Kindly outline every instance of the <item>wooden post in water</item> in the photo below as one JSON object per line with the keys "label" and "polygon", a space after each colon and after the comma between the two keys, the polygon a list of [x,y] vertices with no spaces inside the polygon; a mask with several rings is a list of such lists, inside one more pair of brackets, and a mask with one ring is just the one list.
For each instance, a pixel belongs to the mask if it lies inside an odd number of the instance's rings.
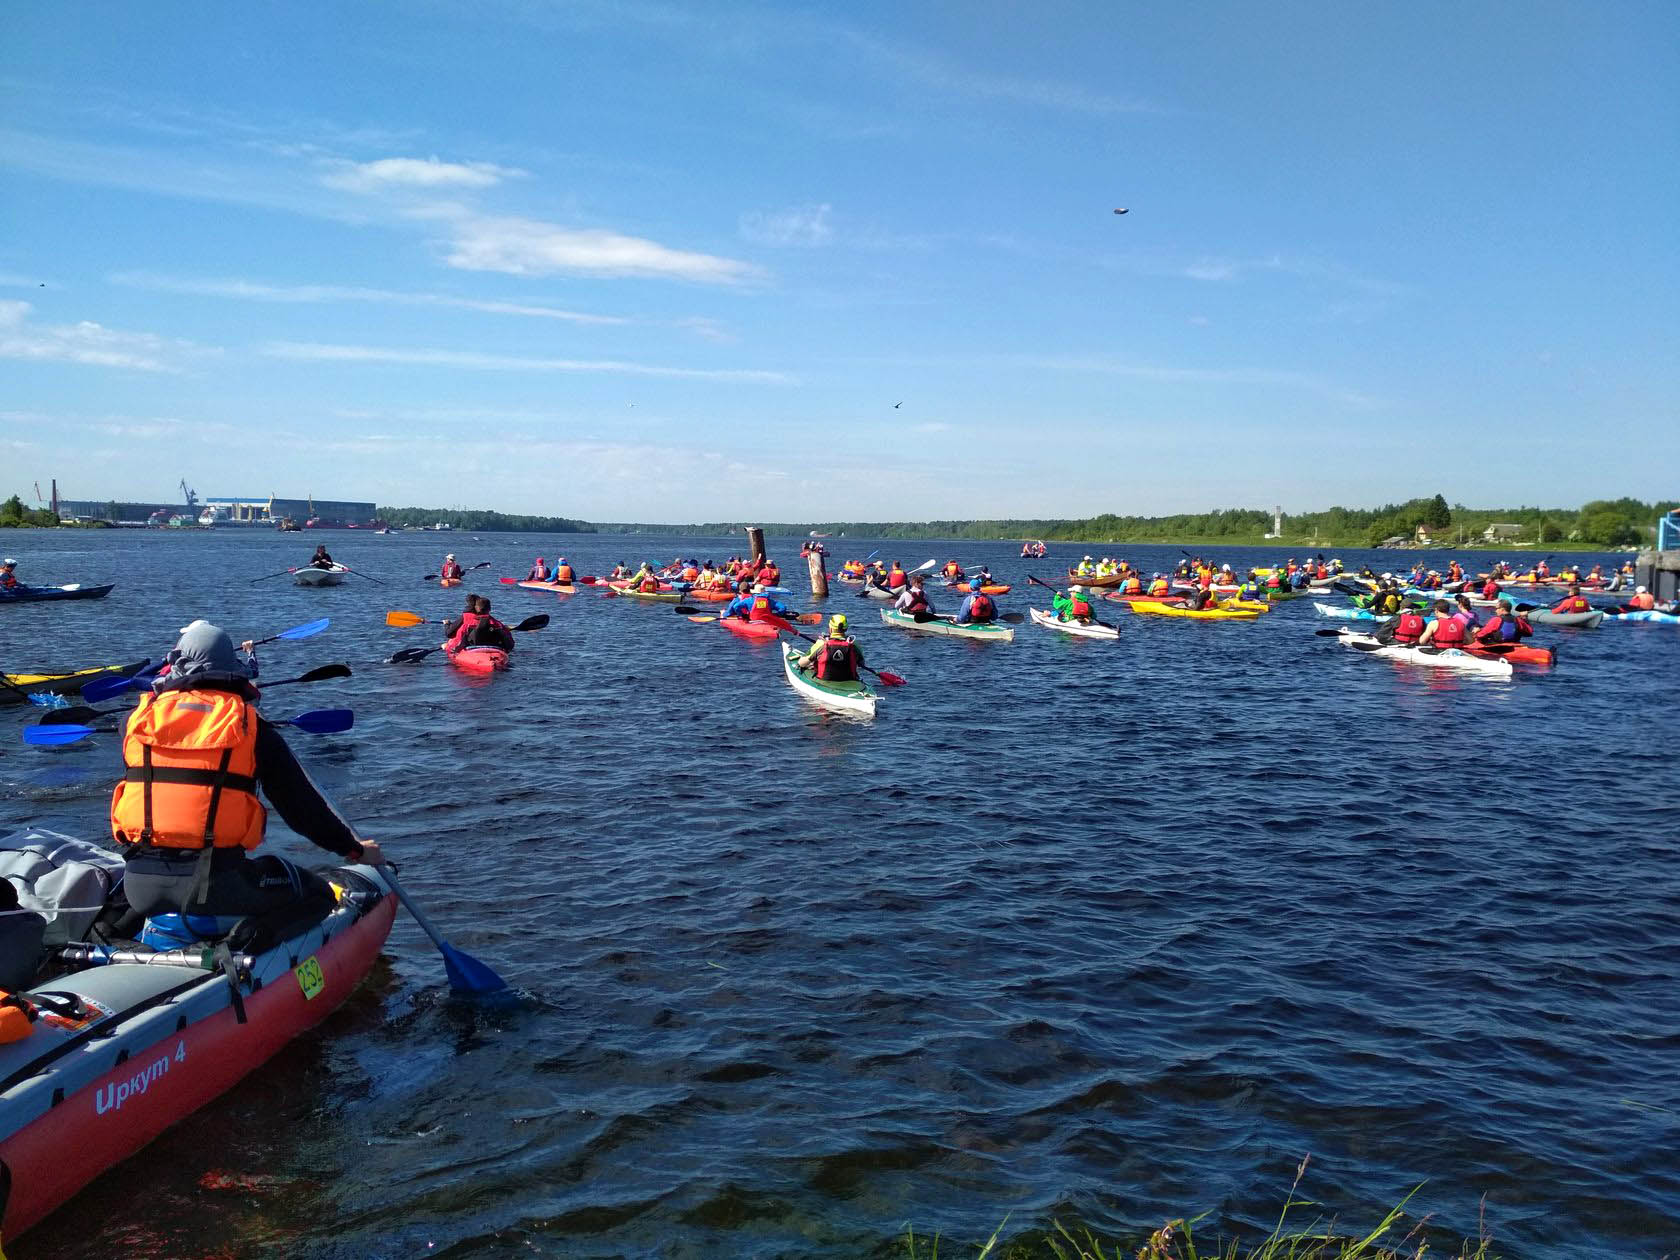
{"label": "wooden post in water", "polygon": [[815,600],[828,597],[828,586],[825,565],[825,558],[819,551],[812,549],[807,554],[812,596]]}
{"label": "wooden post in water", "polygon": [[752,565],[755,571],[763,566],[767,555],[764,544],[764,535],[761,527],[749,526],[746,530],[749,543],[749,549]]}

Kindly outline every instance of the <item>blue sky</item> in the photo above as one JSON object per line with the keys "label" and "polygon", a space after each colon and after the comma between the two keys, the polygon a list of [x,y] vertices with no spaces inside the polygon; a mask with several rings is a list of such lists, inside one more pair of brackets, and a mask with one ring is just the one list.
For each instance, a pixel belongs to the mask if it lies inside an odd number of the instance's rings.
{"label": "blue sky", "polygon": [[1301,4],[793,4],[392,0],[372,5],[48,4],[8,9],[0,60],[0,450],[12,493],[53,476],[74,497],[167,497],[182,476],[203,494],[268,493],[553,513],[599,520],[900,519],[1201,511],[1220,506],[1361,506],[1428,493],[1482,506],[1675,494],[1680,207],[1680,5],[1666,3]]}

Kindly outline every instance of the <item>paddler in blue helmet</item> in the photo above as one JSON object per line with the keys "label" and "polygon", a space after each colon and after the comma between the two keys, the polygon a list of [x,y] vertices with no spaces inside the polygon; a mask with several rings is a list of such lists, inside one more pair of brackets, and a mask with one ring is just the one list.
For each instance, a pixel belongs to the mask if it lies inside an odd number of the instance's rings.
{"label": "paddler in blue helmet", "polygon": [[823,681],[858,681],[864,662],[862,650],[849,636],[847,620],[844,614],[835,614],[829,621],[826,634],[817,639],[809,651],[793,660],[794,665],[800,670],[814,670],[817,678]]}
{"label": "paddler in blue helmet", "polygon": [[982,591],[980,582],[977,577],[971,585],[971,591],[962,602],[955,618],[957,624],[988,624],[996,620],[998,612],[994,598]]}

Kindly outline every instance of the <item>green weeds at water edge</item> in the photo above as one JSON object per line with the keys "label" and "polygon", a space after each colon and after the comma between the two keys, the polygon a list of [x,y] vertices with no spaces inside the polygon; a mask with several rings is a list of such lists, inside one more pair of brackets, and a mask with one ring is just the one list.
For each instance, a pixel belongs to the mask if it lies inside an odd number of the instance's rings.
{"label": "green weeds at water edge", "polygon": [[[1368,1233],[1358,1238],[1334,1232],[1333,1223],[1317,1220],[1304,1229],[1284,1231],[1290,1209],[1315,1205],[1294,1195],[1309,1162],[1303,1159],[1280,1217],[1270,1236],[1256,1243],[1222,1239],[1209,1251],[1198,1250],[1192,1228],[1202,1217],[1168,1221],[1132,1252],[1117,1242],[1109,1249],[1086,1230],[1079,1239],[1058,1222],[1044,1235],[1006,1243],[1000,1241],[1007,1219],[977,1251],[961,1250],[952,1255],[970,1260],[1131,1260],[1247,1260],[1419,1260],[1438,1254],[1444,1260],[1498,1260],[1484,1231],[1478,1242],[1463,1241],[1454,1253],[1436,1253],[1420,1234],[1428,1218],[1418,1219],[1404,1235],[1395,1237],[1406,1216],[1405,1209],[1417,1188],[1396,1206]],[[939,1260],[940,1237],[919,1238],[907,1227],[899,1255],[905,1260]]]}

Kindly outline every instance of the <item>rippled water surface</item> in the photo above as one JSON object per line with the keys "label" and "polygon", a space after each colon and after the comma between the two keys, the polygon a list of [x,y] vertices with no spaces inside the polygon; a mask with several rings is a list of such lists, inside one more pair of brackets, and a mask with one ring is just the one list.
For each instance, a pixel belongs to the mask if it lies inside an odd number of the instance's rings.
{"label": "rippled water surface", "polygon": [[[63,1210],[14,1249],[19,1256],[860,1256],[888,1252],[907,1223],[957,1242],[1064,1221],[1130,1240],[1170,1216],[1210,1212],[1204,1230],[1271,1224],[1302,1156],[1313,1157],[1303,1189],[1350,1228],[1367,1227],[1415,1186],[1443,1237],[1474,1236],[1482,1215],[1505,1255],[1655,1257],[1680,1246],[1680,909],[1675,878],[1680,630],[1645,624],[1540,633],[1562,649],[1555,670],[1463,679],[1368,657],[1310,633],[1327,624],[1299,600],[1252,623],[1198,624],[1104,609],[1125,630],[1118,644],[1070,639],[1024,624],[1008,646],[915,636],[879,625],[873,605],[840,591],[871,663],[909,677],[868,723],[813,711],[783,681],[776,651],[629,600],[527,593],[494,581],[563,550],[581,573],[678,550],[721,558],[745,541],[326,534],[334,555],[368,576],[328,590],[246,580],[306,561],[314,535],[8,533],[26,580],[119,582],[105,602],[0,608],[5,669],[158,656],[195,615],[255,636],[330,615],[322,637],[264,650],[268,679],[343,659],[353,679],[269,694],[270,712],[352,704],[358,723],[348,736],[291,739],[320,781],[404,867],[407,886],[453,938],[524,991],[517,1007],[486,1010],[449,998],[436,953],[404,916],[370,982],[332,1020]],[[22,710],[5,709],[0,778],[8,820],[99,836],[119,752],[111,736],[52,752],[21,745]],[[442,617],[461,602],[424,581],[454,549],[507,622],[544,610],[552,626],[523,639],[509,675],[473,681],[434,656],[415,666],[381,664],[396,647],[437,642],[432,631],[387,629],[388,608]],[[980,561],[1019,584],[1030,566],[1004,545],[887,543],[884,558]],[[796,589],[805,589],[795,542],[772,540]],[[1178,559],[1177,548],[1130,548],[1146,568]],[[275,822],[271,845],[322,857]],[[1045,605],[1018,584],[1004,611]],[[1051,578],[1074,548],[1030,568]],[[878,544],[834,539],[843,558]]]}

